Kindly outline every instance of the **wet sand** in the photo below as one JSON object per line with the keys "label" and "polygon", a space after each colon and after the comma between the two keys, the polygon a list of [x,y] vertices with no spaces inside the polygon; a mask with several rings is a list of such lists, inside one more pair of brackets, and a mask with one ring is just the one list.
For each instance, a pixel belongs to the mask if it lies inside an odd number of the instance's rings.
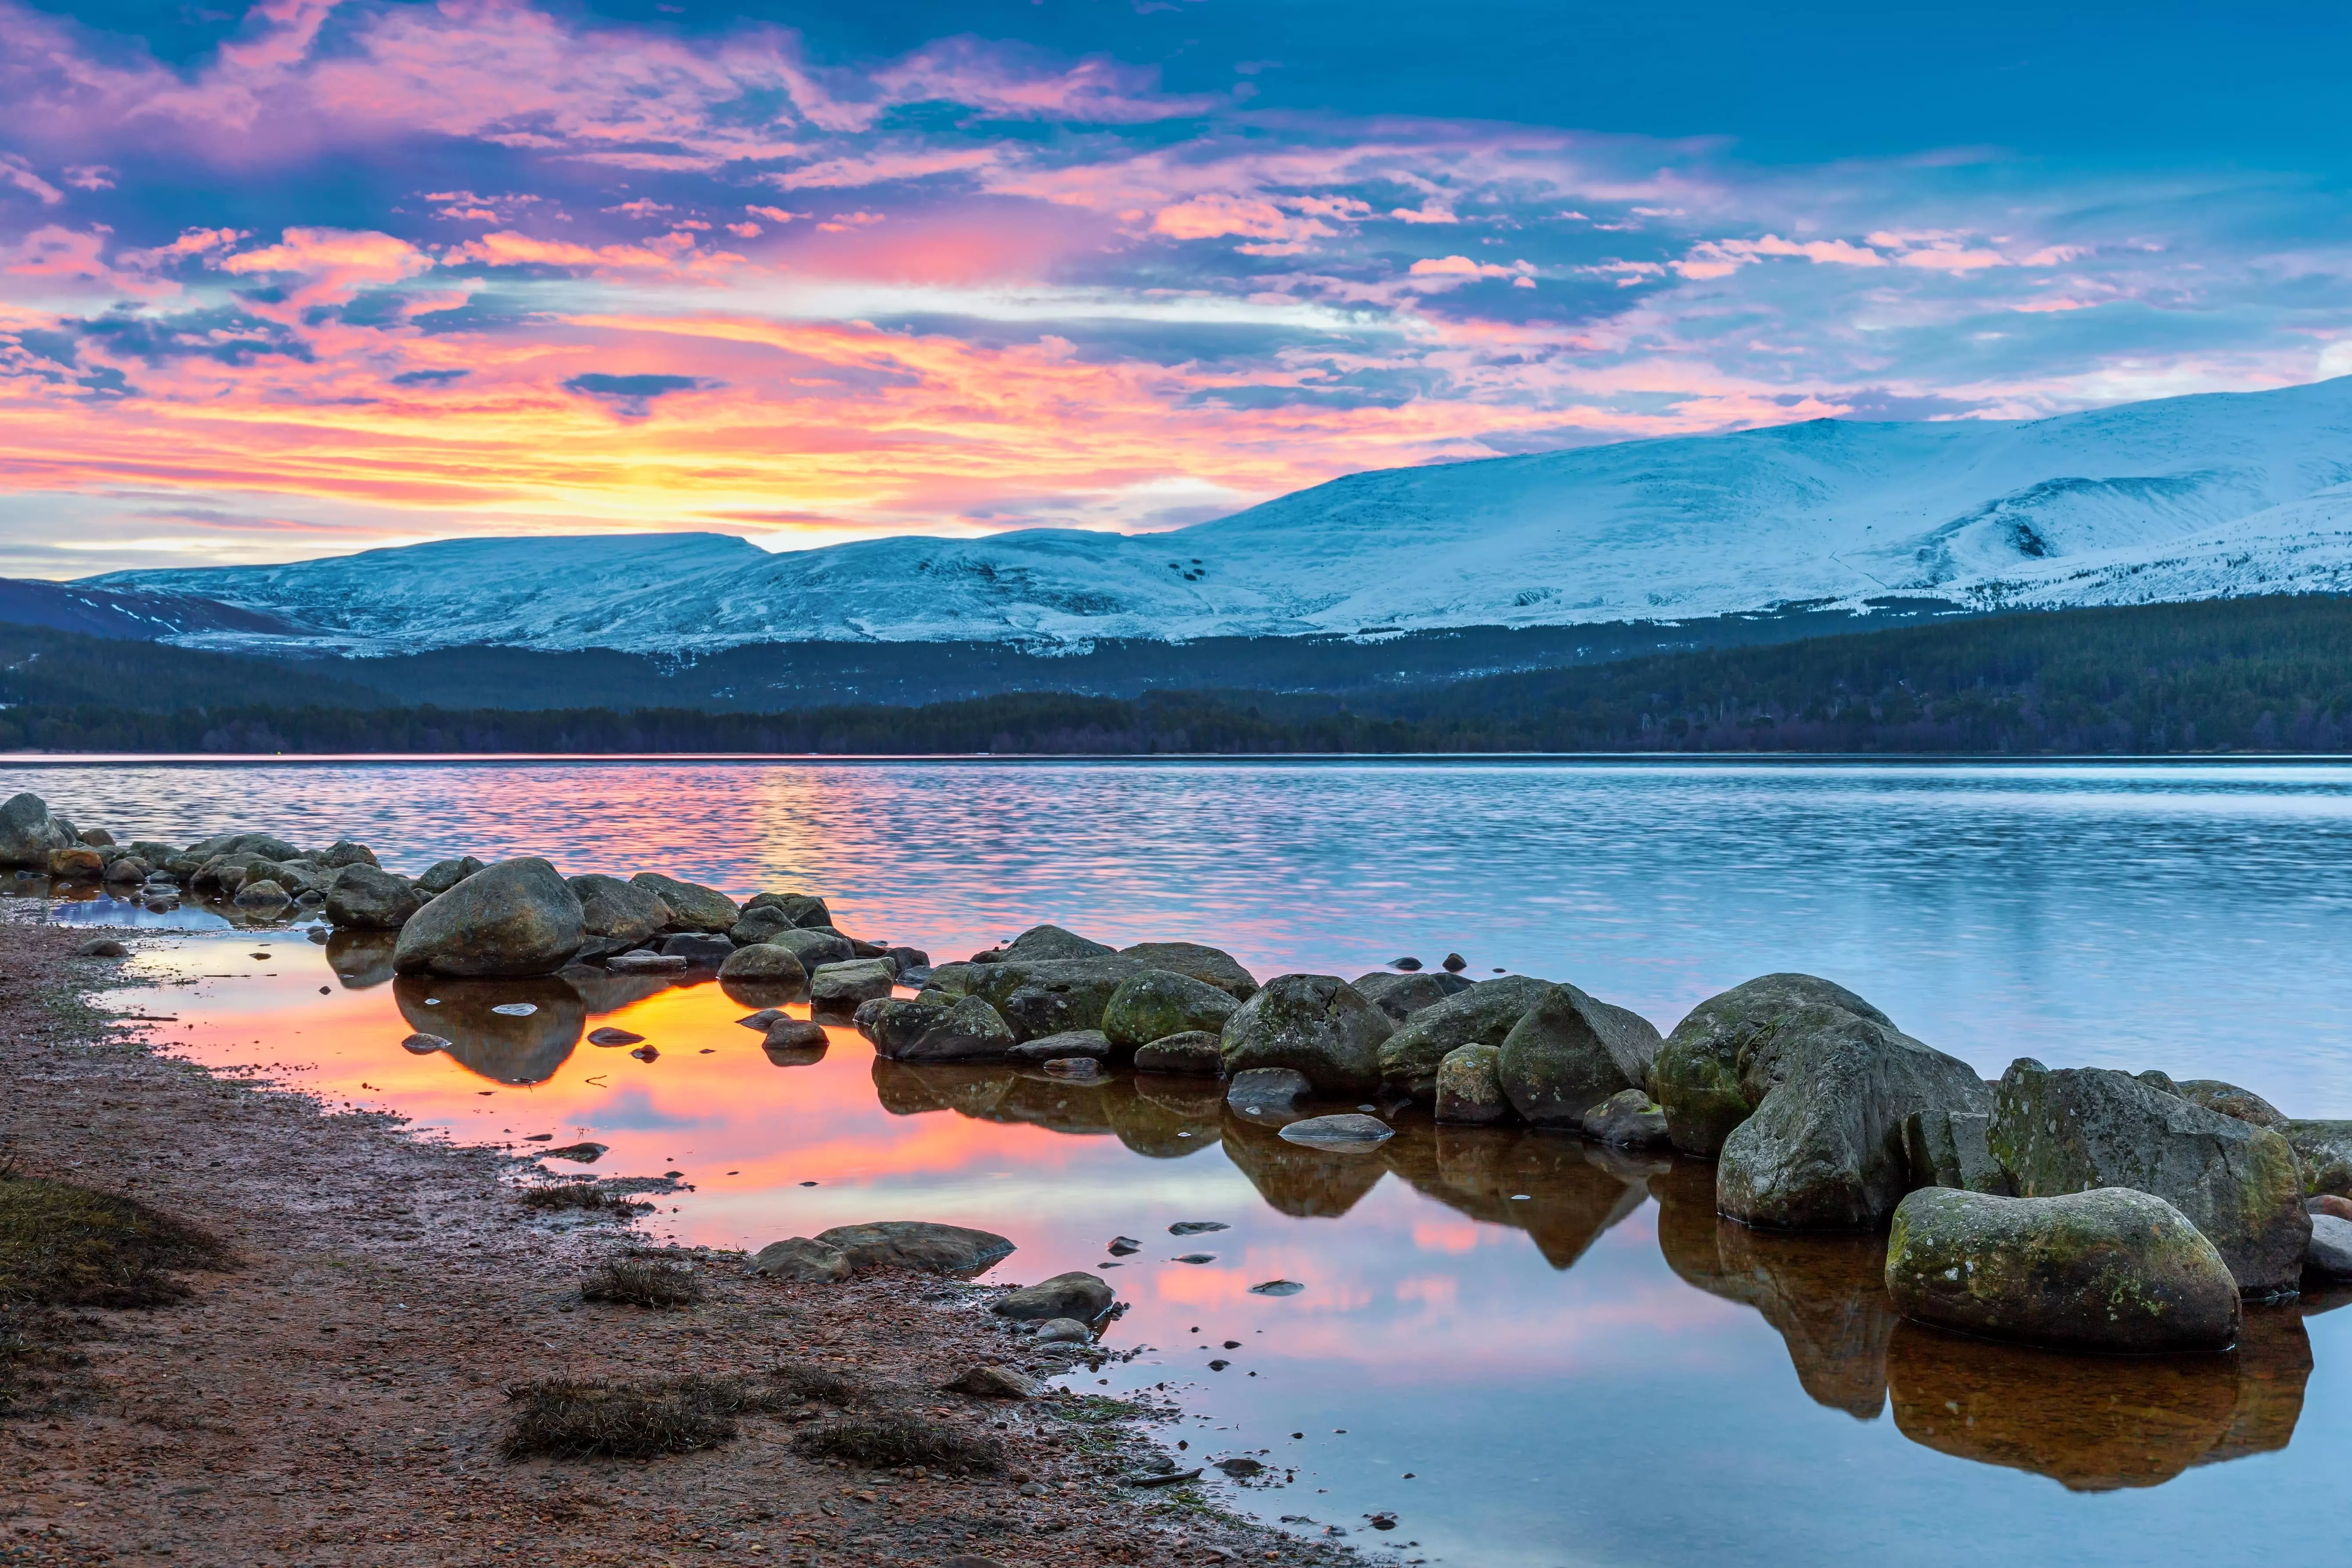
{"label": "wet sand", "polygon": [[[0,1563],[349,1564],[600,1563],[946,1563],[962,1552],[1013,1565],[1338,1561],[1343,1552],[1280,1536],[1218,1510],[1203,1493],[1120,1485],[1160,1458],[1151,1415],[1070,1396],[1007,1405],[937,1391],[969,1366],[992,1362],[1052,1373],[1067,1352],[1021,1349],[984,1310],[992,1291],[907,1274],[805,1287],[749,1277],[740,1254],[692,1252],[707,1295],[681,1310],[583,1302],[577,1286],[593,1261],[641,1239],[618,1219],[539,1212],[517,1197],[528,1158],[415,1139],[382,1113],[332,1113],[310,1095],[208,1070],[151,1050],[143,1025],[114,1019],[103,997],[122,961],[74,956],[90,932],[14,921],[0,927],[0,1157],[21,1172],[125,1194],[214,1231],[236,1250],[236,1268],[188,1276],[189,1298],[155,1310],[60,1312],[26,1359],[0,1430]],[[1006,1473],[966,1478],[846,1468],[794,1451],[798,1415],[748,1415],[735,1442],[649,1460],[503,1459],[509,1383],[550,1374],[618,1380],[692,1373],[753,1374],[784,1363],[814,1364],[887,1387],[939,1423],[1004,1442]]]}

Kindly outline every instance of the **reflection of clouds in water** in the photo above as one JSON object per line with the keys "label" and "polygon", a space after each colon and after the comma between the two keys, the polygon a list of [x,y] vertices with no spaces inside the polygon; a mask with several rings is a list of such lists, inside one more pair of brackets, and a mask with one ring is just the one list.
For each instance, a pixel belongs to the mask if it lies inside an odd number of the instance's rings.
{"label": "reflection of clouds in water", "polygon": [[595,1131],[670,1131],[722,1126],[728,1121],[724,1116],[684,1114],[657,1108],[648,1091],[624,1088],[595,1107],[580,1124]]}

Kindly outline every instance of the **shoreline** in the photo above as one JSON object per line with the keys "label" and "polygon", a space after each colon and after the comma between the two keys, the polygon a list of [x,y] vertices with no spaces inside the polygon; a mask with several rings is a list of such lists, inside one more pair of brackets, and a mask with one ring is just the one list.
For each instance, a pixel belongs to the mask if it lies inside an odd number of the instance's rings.
{"label": "shoreline", "polygon": [[[983,1309],[1000,1289],[880,1271],[842,1284],[802,1285],[748,1276],[740,1255],[680,1247],[705,1292],[697,1305],[666,1310],[581,1299],[583,1271],[643,1239],[626,1221],[530,1209],[518,1196],[530,1157],[407,1134],[391,1113],[331,1110],[303,1091],[185,1062],[104,1005],[121,960],[74,955],[88,930],[35,923],[15,910],[0,920],[0,1026],[12,1039],[0,1105],[0,1170],[123,1195],[211,1231],[236,1255],[227,1270],[188,1273],[189,1297],[152,1310],[59,1309],[42,1317],[0,1398],[0,1430],[17,1483],[0,1508],[0,1563],[488,1564],[556,1556],[578,1563],[948,1563],[962,1553],[1013,1567],[1069,1568],[1109,1563],[1337,1562],[1352,1554],[1238,1519],[1199,1489],[1122,1485],[1168,1462],[1150,1427],[1171,1413],[1082,1395],[993,1402],[940,1391],[971,1366],[1006,1363],[1040,1377],[1067,1367],[1069,1352],[1019,1346]],[[1005,1450],[1002,1472],[922,1476],[813,1458],[793,1445],[829,1412],[746,1413],[734,1441],[649,1459],[502,1458],[510,1384],[534,1378],[762,1377],[782,1365],[842,1374],[885,1405]],[[183,940],[168,933],[124,932],[140,946]]]}

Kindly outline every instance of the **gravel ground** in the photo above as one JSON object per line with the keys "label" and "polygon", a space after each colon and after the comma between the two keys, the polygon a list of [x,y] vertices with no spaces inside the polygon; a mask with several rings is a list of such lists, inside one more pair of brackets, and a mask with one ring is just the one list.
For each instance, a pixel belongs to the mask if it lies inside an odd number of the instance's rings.
{"label": "gravel ground", "polygon": [[[706,1292],[698,1304],[670,1310],[583,1301],[577,1285],[592,1262],[635,1241],[625,1219],[530,1210],[516,1195],[530,1161],[415,1139],[381,1113],[330,1114],[305,1094],[207,1070],[150,1049],[140,1025],[111,1021],[102,997],[122,961],[75,956],[89,933],[15,921],[0,928],[0,1166],[130,1196],[215,1232],[236,1251],[233,1268],[190,1276],[186,1300],[148,1310],[67,1310],[40,1324],[0,1399],[0,1563],[350,1564],[943,1564],[967,1555],[1018,1568],[1109,1563],[1326,1563],[1346,1556],[1223,1514],[1202,1490],[1124,1484],[1166,1461],[1151,1433],[1169,1415],[1076,1396],[992,1403],[939,1390],[983,1362],[1053,1371],[1052,1352],[1018,1351],[985,1309],[991,1291],[905,1274],[803,1287],[748,1277],[739,1255],[689,1252]],[[804,1457],[793,1439],[833,1414],[812,1407],[744,1415],[735,1441],[649,1460],[502,1458],[511,1383],[547,1375],[623,1380],[695,1373],[754,1376],[782,1363],[848,1373],[919,1419],[1006,1446],[1006,1469],[994,1475],[863,1469]]]}

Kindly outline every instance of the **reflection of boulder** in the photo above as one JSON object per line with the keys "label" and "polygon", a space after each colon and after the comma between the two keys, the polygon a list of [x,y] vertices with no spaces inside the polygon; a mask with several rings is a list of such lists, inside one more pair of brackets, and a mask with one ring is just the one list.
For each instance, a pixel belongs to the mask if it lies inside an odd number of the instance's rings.
{"label": "reflection of boulder", "polygon": [[2284,1449],[2292,1436],[2313,1362],[2301,1318],[2294,1308],[2248,1308],[2238,1349],[2221,1354],[2126,1357],[2084,1355],[1978,1341],[1906,1322],[1890,1345],[1889,1373],[1896,1426],[1912,1441],[1958,1458],[2036,1472],[2080,1492],[2163,1485],[2193,1466]]}
{"label": "reflection of boulder", "polygon": [[[553,976],[495,981],[404,974],[394,981],[395,1001],[404,1019],[415,1029],[450,1039],[446,1053],[482,1076],[508,1084],[535,1084],[551,1079],[580,1039],[587,1018],[579,994],[565,982]],[[492,1011],[498,1005],[530,1005],[534,1011],[521,1017]],[[438,1005],[425,1005],[428,998],[437,999]]]}
{"label": "reflection of boulder", "polygon": [[1639,1178],[1620,1175],[1591,1157],[1594,1152],[1576,1138],[1507,1129],[1434,1125],[1415,1120],[1402,1122],[1381,1153],[1390,1167],[1416,1190],[1473,1218],[1526,1231],[1549,1265],[1563,1271],[1572,1266],[1601,1234],[1640,1208],[1648,1193]]}
{"label": "reflection of boulder", "polygon": [[680,975],[658,973],[636,974],[616,973],[594,965],[576,964],[566,966],[558,976],[574,990],[590,1016],[602,1016],[615,1013],[662,994],[681,979]]}
{"label": "reflection of boulder", "polygon": [[1223,1122],[1224,1152],[1270,1205],[1280,1212],[1300,1217],[1336,1217],[1349,1212],[1379,1181],[1387,1168],[1378,1153],[1319,1150],[1283,1141],[1273,1128],[1253,1124],[1240,1117],[1228,1115]]}
{"label": "reflection of boulder", "polygon": [[871,1073],[880,1105],[892,1115],[908,1116],[951,1110],[969,1116],[982,1117],[1003,1096],[1012,1082],[1012,1070],[1003,1066],[945,1063],[908,1064],[876,1057]]}
{"label": "reflection of boulder", "polygon": [[771,1064],[782,1068],[816,1065],[824,1060],[829,1048],[829,1041],[820,1037],[792,1043],[772,1039],[763,1042],[763,1052]]}
{"label": "reflection of boulder", "polygon": [[1181,1078],[1119,1079],[1108,1082],[1099,1092],[1113,1131],[1129,1150],[1150,1158],[1179,1158],[1216,1144],[1222,1134],[1222,1104],[1215,1082]]}
{"label": "reflection of boulder", "polygon": [[1873,1235],[1794,1233],[1752,1229],[1717,1215],[1714,1167],[1696,1161],[1676,1161],[1674,1170],[1651,1179],[1650,1191],[1660,1199],[1659,1242],[1668,1265],[1688,1283],[1717,1296],[1754,1307],[1783,1338],[1801,1387],[1817,1402],[1868,1421],[1885,1408],[1887,1343],[1899,1319],[1884,1287],[1885,1237]]}
{"label": "reflection of boulder", "polygon": [[808,993],[805,982],[796,984],[751,980],[721,973],[719,982],[722,993],[740,1005],[753,1010],[770,1007],[782,1007],[807,1001]]}
{"label": "reflection of boulder", "polygon": [[331,967],[345,989],[359,990],[380,984],[393,979],[393,955],[397,935],[391,931],[337,929],[326,942],[326,956]]}
{"label": "reflection of boulder", "polygon": [[1013,1072],[1003,1094],[984,1111],[971,1113],[990,1121],[1034,1125],[1069,1135],[1105,1135],[1114,1131],[1104,1099],[1109,1079],[1083,1080],[1051,1078],[1034,1069],[1017,1069]]}

